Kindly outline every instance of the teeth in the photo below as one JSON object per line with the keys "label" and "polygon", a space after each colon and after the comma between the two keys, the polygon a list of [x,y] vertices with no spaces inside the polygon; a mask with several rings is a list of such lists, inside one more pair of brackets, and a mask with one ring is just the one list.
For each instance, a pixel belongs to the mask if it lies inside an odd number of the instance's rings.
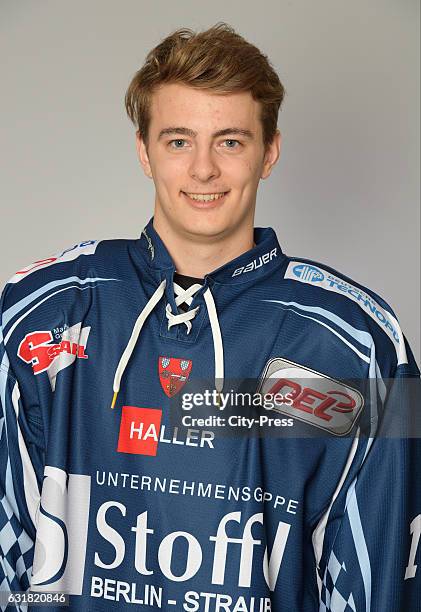
{"label": "teeth", "polygon": [[224,193],[206,194],[201,194],[185,193],[192,199],[198,201],[204,201],[204,202],[216,200],[220,198],[224,195],[225,195],[225,191]]}

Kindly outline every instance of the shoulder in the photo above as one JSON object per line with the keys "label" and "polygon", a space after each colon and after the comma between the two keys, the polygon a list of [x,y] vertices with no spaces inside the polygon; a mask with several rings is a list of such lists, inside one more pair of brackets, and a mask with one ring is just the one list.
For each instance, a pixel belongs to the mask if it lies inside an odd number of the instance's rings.
{"label": "shoulder", "polygon": [[72,245],[53,255],[33,262],[17,271],[8,281],[2,290],[0,304],[0,323],[4,339],[24,335],[35,330],[54,329],[81,321],[93,303],[94,293],[109,294],[109,288],[123,279],[128,270],[129,249],[134,240],[121,239],[87,240]]}
{"label": "shoulder", "polygon": [[110,239],[108,240],[86,240],[70,246],[50,256],[35,261],[17,271],[6,283],[3,290],[3,306],[9,306],[32,294],[37,295],[54,288],[64,286],[68,283],[74,283],[83,285],[114,273],[118,271],[123,262],[127,263],[127,253],[129,246],[135,240],[123,239]]}
{"label": "shoulder", "polygon": [[[313,260],[296,257],[287,257],[287,264],[284,268],[284,279],[291,280],[300,283],[302,290],[322,299],[325,291],[329,292],[331,300],[335,303],[352,308],[357,312],[368,314],[373,312],[373,308],[368,304],[376,304],[394,316],[392,308],[383,297],[361,283],[326,264]],[[339,302],[336,296],[341,296]],[[323,289],[323,293],[318,292]]]}
{"label": "shoulder", "polygon": [[384,352],[396,353],[397,363],[407,363],[406,344],[397,316],[388,302],[374,291],[328,265],[313,260],[296,257],[288,257],[286,263],[283,267],[283,279],[289,288],[288,294],[297,305],[312,310],[345,330],[348,334],[357,336],[363,334],[368,338],[373,345],[378,347]]}
{"label": "shoulder", "polygon": [[[119,295],[123,282],[133,273],[131,265],[131,246],[136,240],[120,239],[107,240],[86,240],[70,246],[53,255],[33,262],[17,271],[4,286],[0,301],[0,361],[6,360],[20,380],[28,380],[28,363],[32,366],[33,373],[37,374],[48,370],[53,388],[57,370],[71,363],[75,351],[84,351],[89,337],[92,345],[91,321],[107,320],[107,312],[115,312],[115,297]],[[62,350],[64,355],[61,364],[55,358],[61,355]]]}

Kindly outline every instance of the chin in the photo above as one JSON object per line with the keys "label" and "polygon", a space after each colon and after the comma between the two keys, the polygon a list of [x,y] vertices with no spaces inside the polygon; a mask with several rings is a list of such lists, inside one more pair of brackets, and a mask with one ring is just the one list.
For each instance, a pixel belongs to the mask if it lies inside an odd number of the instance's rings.
{"label": "chin", "polygon": [[191,215],[189,218],[182,221],[178,220],[179,227],[187,233],[199,236],[207,236],[209,237],[219,235],[228,231],[233,227],[233,219],[228,220],[224,218],[221,218],[216,215],[200,214],[202,215]]}

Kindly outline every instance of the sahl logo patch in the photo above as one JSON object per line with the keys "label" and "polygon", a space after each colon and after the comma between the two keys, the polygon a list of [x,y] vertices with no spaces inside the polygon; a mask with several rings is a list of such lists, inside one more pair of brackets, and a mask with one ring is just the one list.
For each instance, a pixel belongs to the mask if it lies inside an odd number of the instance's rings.
{"label": "sahl logo patch", "polygon": [[292,417],[311,425],[325,430],[334,435],[343,436],[350,432],[360,414],[364,404],[363,397],[360,392],[342,382],[338,381],[323,374],[282,358],[273,358],[268,361],[264,369],[257,391],[263,395],[267,394],[287,396],[293,400],[286,403],[279,403],[272,410]]}
{"label": "sahl logo patch", "polygon": [[163,389],[167,396],[171,398],[178,393],[187,381],[191,371],[192,365],[192,361],[187,359],[182,359],[170,357],[160,356],[158,362],[158,369],[160,382]]}
{"label": "sahl logo patch", "polygon": [[18,357],[28,364],[31,364],[35,375],[47,371],[53,391],[55,388],[55,383],[58,372],[69,366],[77,359],[88,359],[86,352],[86,347],[91,326],[83,327],[81,323],[77,323],[71,327],[65,324],[50,331],[35,331],[26,335],[20,343],[17,352]]}

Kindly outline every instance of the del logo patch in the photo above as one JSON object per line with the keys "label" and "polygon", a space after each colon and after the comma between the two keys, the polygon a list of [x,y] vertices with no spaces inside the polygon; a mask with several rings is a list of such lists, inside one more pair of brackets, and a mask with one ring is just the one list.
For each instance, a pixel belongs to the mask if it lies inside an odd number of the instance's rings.
{"label": "del logo patch", "polygon": [[348,434],[352,429],[364,405],[363,397],[360,392],[342,382],[293,362],[280,358],[272,358],[265,366],[257,392],[263,394],[279,395],[289,397],[289,401],[279,402],[273,410],[325,430],[332,434],[340,436]]}
{"label": "del logo patch", "polygon": [[182,359],[171,357],[160,356],[158,362],[159,377],[162,388],[168,397],[172,397],[181,390],[187,381],[191,371],[192,365],[192,361],[187,359]]}

